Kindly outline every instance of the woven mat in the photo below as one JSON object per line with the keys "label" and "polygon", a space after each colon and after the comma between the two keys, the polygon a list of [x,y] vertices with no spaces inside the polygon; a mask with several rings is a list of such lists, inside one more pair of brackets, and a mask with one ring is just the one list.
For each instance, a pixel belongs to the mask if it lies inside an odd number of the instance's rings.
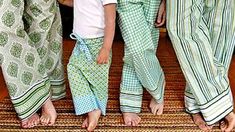
{"label": "woven mat", "polygon": [[[109,91],[109,98],[107,110],[107,116],[101,117],[98,126],[95,131],[106,132],[124,132],[122,131],[131,132],[133,131],[138,132],[150,132],[154,131],[169,132],[194,132],[201,131],[193,123],[189,115],[185,113],[184,106],[184,100],[183,95],[184,91],[185,81],[174,53],[169,41],[161,43],[158,49],[159,50],[158,57],[165,73],[166,80],[165,101],[164,114],[160,116],[154,116],[150,111],[148,107],[150,96],[146,91],[144,92],[142,112],[139,116],[142,118],[141,122],[138,127],[128,127],[123,124],[122,116],[119,109],[119,102],[118,100],[122,66],[123,46],[123,42],[116,42],[113,46],[113,59],[111,68],[110,72]],[[68,87],[67,97],[61,100],[53,103],[55,106],[58,113],[58,117],[57,121],[55,125],[50,127],[40,126],[40,125],[32,129],[21,129],[19,125],[20,123],[16,117],[15,112],[9,99],[7,98],[0,102],[0,132],[71,132],[86,131],[80,128],[81,124],[85,117],[83,116],[75,116],[72,102],[71,98],[71,94]],[[66,40],[64,48],[64,63],[67,64],[73,46],[73,42]],[[212,131],[219,131],[217,124]]]}

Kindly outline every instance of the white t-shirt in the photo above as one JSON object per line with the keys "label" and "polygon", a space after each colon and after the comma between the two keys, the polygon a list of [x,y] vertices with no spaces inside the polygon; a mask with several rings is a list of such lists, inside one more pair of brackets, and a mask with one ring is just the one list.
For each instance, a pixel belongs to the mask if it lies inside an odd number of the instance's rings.
{"label": "white t-shirt", "polygon": [[112,3],[117,3],[117,0],[74,0],[74,17],[73,32],[79,35],[80,37],[85,38],[95,38],[104,36],[104,29],[105,25],[104,20],[104,5]]}

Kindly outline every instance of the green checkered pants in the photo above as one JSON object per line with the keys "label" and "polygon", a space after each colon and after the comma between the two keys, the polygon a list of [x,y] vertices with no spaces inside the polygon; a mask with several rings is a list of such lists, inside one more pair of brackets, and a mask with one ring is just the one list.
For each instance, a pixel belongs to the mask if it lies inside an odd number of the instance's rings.
{"label": "green checkered pants", "polygon": [[120,94],[120,103],[122,112],[130,112],[139,113],[141,110],[142,99],[143,93],[143,86],[148,91],[155,100],[159,103],[163,101],[164,86],[165,86],[164,74],[156,57],[156,52],[159,36],[159,30],[154,27],[154,25],[158,10],[161,0],[118,0],[118,6],[117,10],[119,14],[119,24],[125,43],[125,51],[122,78]]}
{"label": "green checkered pants", "polygon": [[61,20],[58,6],[55,0],[0,0],[0,64],[9,93],[14,107],[20,119],[26,119],[36,112],[51,95],[53,99],[59,99],[65,96],[64,74],[62,62],[62,39]]}
{"label": "green checkered pants", "polygon": [[210,125],[215,123],[224,117],[229,113],[233,111],[233,104],[228,76],[228,71],[235,43],[235,18],[234,14],[235,4],[234,0],[169,0],[167,3],[167,27],[177,56],[181,67],[187,82],[185,93],[185,104],[186,108],[189,113],[202,113],[203,116],[206,122]]}

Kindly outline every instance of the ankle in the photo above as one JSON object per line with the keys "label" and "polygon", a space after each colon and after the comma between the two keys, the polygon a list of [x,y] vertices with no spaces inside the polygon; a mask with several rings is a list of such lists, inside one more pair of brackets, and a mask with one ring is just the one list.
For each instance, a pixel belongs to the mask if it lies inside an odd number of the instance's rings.
{"label": "ankle", "polygon": [[88,115],[91,114],[96,113],[100,113],[101,115],[101,110],[100,109],[96,109],[88,113]]}

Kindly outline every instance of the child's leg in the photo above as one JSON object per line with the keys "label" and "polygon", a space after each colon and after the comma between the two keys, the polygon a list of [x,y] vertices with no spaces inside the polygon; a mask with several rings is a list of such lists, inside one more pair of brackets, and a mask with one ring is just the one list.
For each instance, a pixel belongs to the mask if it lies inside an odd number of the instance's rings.
{"label": "child's leg", "polygon": [[[153,26],[153,24],[155,21],[155,19],[154,19],[156,16],[154,12],[152,10],[156,8],[149,8],[149,10],[145,13],[148,14],[148,19],[149,23],[152,23],[150,24],[149,25],[150,29],[152,29],[152,33],[151,31],[152,37],[151,35],[153,43],[155,49],[154,50],[156,55],[156,53],[158,45],[159,37],[160,33],[159,35],[159,29]],[[155,114],[159,115],[163,113],[163,108],[164,104],[163,101],[157,101],[157,97],[159,93],[155,93],[150,91],[150,90],[147,89],[150,94],[152,95],[152,99],[151,99],[149,107],[151,108],[151,112],[155,115]],[[154,6],[158,8],[160,3],[159,2],[161,1],[155,1],[158,3],[152,4],[147,5],[150,7],[156,4],[158,5],[156,6]],[[162,85],[163,91],[165,87],[164,83],[165,84],[164,78],[162,81]],[[163,93],[164,91],[162,93],[162,97],[164,93]]]}
{"label": "child's leg", "polygon": [[[94,110],[98,109],[98,105],[97,105],[94,93],[91,90],[90,85],[88,81],[84,75],[78,64],[82,63],[80,60],[76,55],[72,54],[72,55],[70,58],[70,60],[67,66],[68,76],[68,78],[72,95],[75,111],[76,115],[79,115],[91,112]],[[87,116],[82,125],[83,128],[87,128],[89,124],[88,119],[88,117]]]}
{"label": "child's leg", "polygon": [[143,90],[142,86],[134,70],[133,66],[128,64],[127,60],[123,59],[125,60],[125,62],[123,66],[122,79],[120,91],[120,107],[123,114],[125,124],[129,126],[136,126],[140,121],[141,120],[137,113],[140,113],[141,109],[142,102]]}
{"label": "child's leg", "polygon": [[98,107],[96,103],[95,97],[92,91],[91,90],[90,85],[83,73],[83,71],[79,68],[79,64],[82,63],[80,57],[75,56],[77,55],[72,54],[70,58],[69,62],[67,66],[68,78],[71,91],[74,105],[76,115],[81,115],[89,112],[95,109],[98,109]]}
{"label": "child's leg", "polygon": [[32,45],[36,48],[39,55],[41,59],[41,64],[45,65],[45,69],[44,70],[49,77],[51,83],[51,87],[50,88],[52,96],[52,100],[57,100],[62,98],[65,97],[65,91],[64,68],[62,62],[62,28],[60,12],[57,1],[55,0],[46,0],[48,1],[40,0],[29,0],[31,1],[27,1],[27,6],[25,6],[25,13],[24,17],[25,17],[26,24],[25,28],[31,40],[31,45]]}
{"label": "child's leg", "polygon": [[48,56],[49,56],[46,63],[51,61],[48,60],[53,60],[54,64],[50,67],[47,69],[51,84],[51,88],[50,86],[52,96],[52,100],[57,100],[65,97],[66,95],[66,87],[64,74],[63,57],[62,53],[63,51],[62,31],[62,27],[60,11],[58,5],[54,1],[55,12],[54,16],[55,16],[49,32],[51,33],[46,37],[48,37],[47,41],[48,41],[50,45],[47,45],[49,50]]}
{"label": "child's leg", "polygon": [[[98,120],[101,114],[104,115],[106,115],[106,111],[108,96],[108,85],[109,69],[111,62],[111,54],[109,60],[108,64],[104,64],[98,65],[97,64],[95,60],[94,64],[90,65],[90,68],[84,72],[84,76],[86,76],[90,84],[91,89],[93,93],[95,96],[96,102],[98,106],[98,109],[88,113],[88,125],[87,130],[89,131],[93,131],[97,125],[98,124]],[[103,40],[102,38],[98,38],[96,39],[92,39],[86,40],[87,45],[88,44],[90,52],[91,52],[92,56],[94,56],[94,60],[96,59],[103,44]]]}
{"label": "child's leg", "polygon": [[[123,71],[124,75],[122,76],[126,76],[130,73],[134,75],[128,75],[131,77],[125,77],[131,80],[135,80],[133,85],[136,93],[140,94],[142,90],[138,83],[141,83],[145,87],[146,87],[151,94],[154,98],[158,99],[159,103],[162,102],[163,98],[164,76],[162,70],[156,57],[155,51],[156,47],[153,43],[152,36],[152,26],[154,26],[154,22],[152,18],[146,15],[147,9],[145,5],[143,8],[143,4],[141,1],[137,2],[120,1],[118,6],[118,10],[120,18],[119,24],[125,41],[125,51],[124,64],[125,62]],[[142,99],[139,95],[135,97],[131,97],[130,95],[125,95],[128,100],[130,96],[133,100],[138,100]],[[131,68],[135,75],[131,72],[125,71],[127,65],[132,66]],[[135,102],[138,104],[137,108],[140,112],[141,101]],[[124,82],[123,80],[122,85],[125,86],[129,86],[128,81]],[[128,102],[124,100],[120,102],[123,106]],[[156,9],[157,3],[161,3],[156,1],[154,9]],[[128,91],[128,93],[133,93],[133,89],[132,91]],[[132,113],[136,113],[136,112],[132,110]],[[122,92],[121,94],[121,100],[122,100]],[[148,1],[151,2],[155,3],[152,1]],[[146,19],[150,18],[151,20]],[[155,13],[156,15],[157,9]],[[147,5],[151,3],[146,4]]]}
{"label": "child's leg", "polygon": [[164,74],[160,66],[159,62],[158,62],[154,53],[150,51],[151,52],[148,51],[144,52],[133,57],[135,58],[134,60],[135,70],[142,84],[151,95],[153,97],[150,103],[151,112],[154,114],[158,114],[159,115],[163,113],[163,96],[164,92],[165,82]]}
{"label": "child's leg", "polygon": [[[38,0],[32,0],[28,1],[20,0],[16,2],[12,2],[8,0],[0,1],[0,9],[1,21],[0,26],[1,30],[0,37],[1,35],[0,50],[1,66],[5,80],[7,84],[12,101],[20,119],[22,119],[22,127],[32,127],[38,124],[38,117],[37,112],[41,107],[48,99],[50,95],[49,86],[50,88],[50,82],[45,69],[45,64],[37,48],[45,44],[47,36],[48,30],[44,29],[52,26],[48,23],[48,19],[44,21],[48,14],[52,19],[54,14],[49,12],[48,8],[51,7],[52,0],[48,1]],[[25,19],[25,21],[22,20],[23,15]],[[55,113],[53,113],[54,118],[55,117]],[[48,54],[42,54],[46,56]]]}
{"label": "child's leg", "polygon": [[[32,0],[26,1],[25,12],[25,28],[29,36],[30,40],[30,44],[36,49],[38,54],[40,57],[41,61],[40,65],[44,65],[44,74],[48,75],[51,83],[51,87],[50,88],[52,99],[55,100],[65,97],[65,93],[64,74],[62,60],[62,36],[61,21],[59,9],[58,5],[56,0],[50,0],[46,1],[42,0]],[[45,104],[42,107],[42,115],[41,120],[43,124],[54,124],[56,117],[56,112],[53,105],[50,100],[47,100]]]}
{"label": "child's leg", "polygon": [[[215,22],[215,29],[219,29],[219,35],[220,33],[219,47],[223,49],[227,53],[231,51],[224,49],[231,49],[234,47],[224,48],[222,44],[227,44],[231,45],[231,38],[232,38],[231,30],[225,30],[228,29],[235,29],[231,27],[233,22],[230,16],[233,11],[232,8],[232,4],[227,4],[232,1],[216,1],[216,6],[212,8],[217,14],[213,14],[213,17],[209,17],[208,20],[204,15],[206,10],[204,9],[206,3],[202,3],[199,1],[178,0],[178,1],[167,2],[168,9],[167,24],[170,37],[179,61],[183,72],[187,81],[190,86],[190,90],[193,96],[185,95],[186,102],[186,106],[192,105],[189,103],[192,99],[196,101],[200,111],[202,114],[204,119],[209,126],[215,123],[228,115],[233,116],[232,109],[233,111],[233,103],[230,97],[230,88],[228,79],[225,67],[219,62],[215,58],[213,45],[216,43],[212,43],[212,39],[215,35],[211,33],[209,28],[211,28],[207,23]],[[233,127],[233,122],[228,124],[228,125]],[[188,112],[192,113],[193,109]],[[230,61],[229,59],[224,61]],[[234,30],[232,32],[234,35]],[[226,34],[226,37],[223,35]],[[189,7],[191,8],[184,8]]]}
{"label": "child's leg", "polygon": [[90,131],[94,130],[98,122],[98,120],[101,114],[105,115],[106,114],[106,110],[108,95],[108,77],[109,69],[111,61],[111,56],[108,64],[101,65],[97,65],[96,60],[96,58],[103,43],[103,39],[99,38],[95,39],[89,39],[85,40],[85,42],[90,52],[93,57],[93,61],[89,63],[85,55],[82,51],[79,51],[79,55],[74,54],[76,48],[75,48],[68,65],[68,76],[69,80],[74,103],[75,107],[76,114],[80,115],[81,114],[88,113],[88,117],[87,118],[84,122],[82,126],[87,128]]}

